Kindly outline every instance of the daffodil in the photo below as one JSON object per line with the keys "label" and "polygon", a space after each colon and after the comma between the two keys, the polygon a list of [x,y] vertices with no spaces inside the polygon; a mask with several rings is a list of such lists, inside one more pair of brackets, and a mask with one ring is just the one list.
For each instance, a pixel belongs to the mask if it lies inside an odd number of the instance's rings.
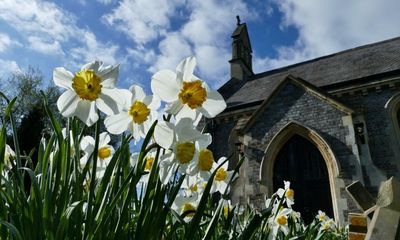
{"label": "daffodil", "polygon": [[[108,133],[105,132],[100,134],[99,139],[99,145],[97,154],[98,158],[96,168],[97,172],[95,177],[100,178],[104,175],[106,168],[111,160],[113,155],[115,151],[113,146],[109,145],[110,137]],[[84,156],[80,160],[81,167],[84,167],[86,165],[94,151],[95,141],[93,137],[89,136],[85,136],[82,140],[80,144],[81,148],[84,152]]]}
{"label": "daffodil", "polygon": [[207,149],[207,146],[211,144],[212,140],[212,138],[210,134],[203,134],[204,137],[198,140],[195,145],[196,149],[196,153],[194,157],[194,161],[192,161],[189,165],[189,174],[194,175],[198,174],[200,178],[206,181],[208,181],[209,177],[211,174],[212,167],[215,165],[213,153],[211,150]]}
{"label": "daffodil", "polygon": [[[156,149],[151,149],[144,158],[144,167],[143,171],[146,173],[140,178],[139,182],[147,184],[149,175],[148,173],[150,172],[154,164],[157,152]],[[130,161],[131,166],[134,167],[135,167],[138,161],[138,158],[140,154],[136,152],[136,153],[131,154]]]}
{"label": "daffodil", "polygon": [[162,182],[169,181],[168,177],[179,167],[179,172],[184,173],[189,173],[188,167],[195,157],[197,153],[196,150],[196,142],[203,138],[207,137],[194,128],[193,121],[188,118],[182,118],[175,125],[168,122],[161,122],[156,127],[154,137],[156,142],[163,148],[171,151],[160,158],[160,177],[162,178]]}
{"label": "daffodil", "polygon": [[171,70],[161,70],[153,75],[151,83],[151,87],[154,94],[158,96],[167,103],[166,112],[170,114],[176,115],[177,120],[186,117],[195,120],[200,113],[208,118],[214,117],[226,108],[226,103],[222,96],[216,91],[212,91],[207,84],[194,75],[193,73],[196,63],[196,59],[193,57],[188,57],[179,63],[175,72]]}
{"label": "daffodil", "polygon": [[336,227],[335,223],[332,218],[331,220],[329,217],[329,219],[323,222],[321,222],[321,226],[320,228],[321,232],[322,230],[335,229]]}
{"label": "daffodil", "polygon": [[197,195],[187,196],[186,196],[181,193],[176,196],[171,208],[183,217],[186,222],[190,221],[193,217],[198,206],[198,203],[199,199]]}
{"label": "daffodil", "polygon": [[326,214],[326,213],[320,210],[319,210],[317,215],[316,217],[320,222],[324,222],[329,220],[330,219]]}
{"label": "daffodil", "polygon": [[[216,192],[220,192],[221,194],[225,194],[226,190],[227,192],[228,185],[233,173],[233,171],[228,171],[228,161],[226,161],[217,171],[214,177],[214,179],[210,192],[212,193]],[[221,163],[227,159],[223,157],[218,160],[218,162],[213,164],[213,168],[212,171],[214,171]]]}
{"label": "daffodil", "polygon": [[287,208],[283,208],[275,215],[277,216],[272,217],[269,221],[272,227],[272,236],[275,238],[277,235],[279,230],[283,232],[286,236],[289,232],[289,230],[288,221],[289,217],[292,210],[293,209]]}
{"label": "daffodil", "polygon": [[132,85],[129,90],[131,94],[126,95],[127,99],[125,99],[125,105],[120,113],[106,117],[104,123],[107,129],[107,131],[113,134],[120,134],[129,129],[131,132],[135,140],[137,141],[141,138],[144,138],[147,132],[150,128],[154,120],[157,119],[157,110],[160,106],[160,101],[158,97],[150,95],[146,96],[142,88],[136,85]]}
{"label": "daffodil", "polygon": [[182,187],[186,196],[196,195],[201,196],[201,195],[203,192],[207,183],[196,175],[192,176],[190,175],[186,175],[181,187]]}
{"label": "daffodil", "polygon": [[277,191],[277,193],[280,198],[285,197],[284,203],[285,201],[287,205],[290,209],[294,202],[294,190],[290,188],[290,182],[288,181],[284,181],[284,189],[280,188]]}
{"label": "daffodil", "polygon": [[98,119],[97,109],[98,109],[108,115],[117,114],[120,110],[120,105],[124,104],[121,92],[128,91],[117,89],[115,87],[119,71],[119,66],[105,66],[101,61],[94,61],[83,66],[80,71],[74,74],[62,67],[55,68],[53,72],[53,79],[56,85],[67,90],[58,98],[57,105],[59,110],[64,117],[69,117],[76,116],[88,126],[93,125]]}
{"label": "daffodil", "polygon": [[4,160],[4,166],[9,169],[11,169],[12,165],[12,161],[13,161],[15,157],[15,153],[11,147],[7,144],[5,145]]}

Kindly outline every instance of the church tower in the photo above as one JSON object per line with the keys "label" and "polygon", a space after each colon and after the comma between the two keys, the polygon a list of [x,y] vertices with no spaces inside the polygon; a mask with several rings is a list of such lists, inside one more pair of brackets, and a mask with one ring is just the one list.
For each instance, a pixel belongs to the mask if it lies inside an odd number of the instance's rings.
{"label": "church tower", "polygon": [[231,78],[241,80],[246,80],[249,76],[253,75],[252,66],[252,52],[251,45],[248,33],[246,24],[240,22],[239,16],[237,16],[237,26],[232,35],[232,58],[229,62],[231,67]]}

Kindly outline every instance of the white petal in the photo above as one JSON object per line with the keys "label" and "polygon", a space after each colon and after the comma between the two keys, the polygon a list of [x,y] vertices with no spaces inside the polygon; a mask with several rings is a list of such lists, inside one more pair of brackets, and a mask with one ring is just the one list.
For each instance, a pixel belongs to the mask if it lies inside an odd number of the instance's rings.
{"label": "white petal", "polygon": [[76,94],[75,92],[71,90],[68,90],[62,94],[58,99],[57,104],[58,109],[63,116],[65,117],[69,117],[73,116],[77,108],[78,103],[80,100],[80,99]]}
{"label": "white petal", "polygon": [[175,101],[174,101],[170,103],[165,106],[165,112],[167,112],[169,114],[175,115],[181,110],[184,105],[178,100],[177,100]]}
{"label": "white petal", "polygon": [[104,132],[100,134],[99,137],[99,148],[100,148],[108,144],[110,141],[111,140],[109,134],[106,132]]}
{"label": "white petal", "polygon": [[192,80],[192,76],[193,74],[194,68],[196,65],[196,59],[193,57],[188,57],[179,63],[176,69],[177,75],[178,75],[177,78],[188,82]]}
{"label": "white petal", "polygon": [[143,98],[143,103],[147,105],[149,109],[156,110],[160,107],[161,103],[160,99],[157,96],[153,95],[148,95]]}
{"label": "white petal", "polygon": [[78,104],[75,112],[75,116],[76,116],[88,126],[92,126],[98,119],[99,117],[96,111],[95,104],[95,102],[91,102],[86,100],[80,100]]}
{"label": "white petal", "polygon": [[169,70],[162,70],[152,75],[151,86],[152,92],[159,97],[164,101],[167,102],[171,102],[177,99],[178,99],[178,95],[181,87],[179,83],[177,82],[176,75],[173,71]]}
{"label": "white petal", "polygon": [[87,163],[87,162],[89,159],[90,153],[86,153],[80,160],[80,165],[82,169],[84,168]]}
{"label": "white petal", "polygon": [[70,72],[65,69],[66,68],[60,67],[58,67],[54,69],[53,74],[53,78],[55,85],[56,85],[63,88],[70,89],[72,90],[72,80],[74,77],[74,75]]}
{"label": "white petal", "polygon": [[199,109],[199,110],[205,117],[210,118],[214,117],[220,113],[226,108],[226,104],[224,99],[221,94],[220,94],[216,91],[212,91],[207,93],[207,99]]}
{"label": "white petal", "polygon": [[114,88],[119,74],[119,65],[114,66],[110,65],[106,67],[102,67],[105,65],[102,65],[98,70],[98,74],[102,81],[101,82],[102,86],[108,88]]}
{"label": "white petal", "polygon": [[99,98],[97,99],[96,100],[96,105],[98,109],[108,115],[111,115],[116,114],[120,112],[125,100],[119,93],[118,89],[102,89],[102,93],[101,93]]}
{"label": "white petal", "polygon": [[141,87],[137,85],[132,85],[129,89],[129,90],[132,94],[132,102],[137,100],[138,101],[143,101],[143,100],[146,96],[146,95]]}
{"label": "white petal", "polygon": [[174,140],[174,128],[172,124],[167,122],[159,122],[155,128],[154,134],[154,138],[157,143],[158,144],[165,149],[169,149],[171,146]]}
{"label": "white petal", "polygon": [[89,154],[91,154],[94,150],[95,141],[93,137],[89,136],[85,136],[81,141],[80,146],[83,151]]}
{"label": "white petal", "polygon": [[98,60],[94,61],[93,61],[86,64],[82,66],[81,70],[92,69],[93,69],[96,74],[98,73],[98,70],[103,63],[100,61],[96,61]]}
{"label": "white petal", "polygon": [[204,149],[211,144],[212,140],[212,138],[211,134],[207,133],[205,134],[201,134],[203,135],[199,138],[198,142],[199,146],[199,149]]}
{"label": "white petal", "polygon": [[189,118],[193,120],[194,121],[197,117],[198,114],[197,113],[195,109],[192,109],[186,105],[183,105],[183,106],[180,110],[175,116],[177,121],[184,118]]}
{"label": "white petal", "polygon": [[138,160],[139,154],[140,153],[133,153],[132,155],[131,153],[130,159],[130,163],[133,168],[136,164]]}
{"label": "white petal", "polygon": [[193,141],[201,137],[202,136],[200,132],[195,129],[194,130],[193,122],[191,119],[187,118],[180,119],[176,126],[175,129],[177,137],[177,141]]}
{"label": "white petal", "polygon": [[117,134],[117,135],[122,133],[128,129],[128,126],[132,121],[131,117],[125,112],[121,112],[121,113],[114,115],[107,116],[104,121],[104,124],[108,132],[109,132],[113,134]]}

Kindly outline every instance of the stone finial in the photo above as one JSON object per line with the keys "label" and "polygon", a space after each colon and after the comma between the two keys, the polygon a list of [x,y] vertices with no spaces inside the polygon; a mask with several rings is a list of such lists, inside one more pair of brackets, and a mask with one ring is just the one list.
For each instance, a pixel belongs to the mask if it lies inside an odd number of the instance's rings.
{"label": "stone finial", "polygon": [[241,23],[240,16],[238,15],[236,17],[237,21],[237,25],[238,27]]}

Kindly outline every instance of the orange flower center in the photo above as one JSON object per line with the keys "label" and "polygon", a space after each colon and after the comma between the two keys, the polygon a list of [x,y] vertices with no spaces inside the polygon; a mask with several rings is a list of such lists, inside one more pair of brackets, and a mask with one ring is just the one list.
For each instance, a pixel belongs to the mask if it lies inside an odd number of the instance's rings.
{"label": "orange flower center", "polygon": [[187,104],[191,109],[195,109],[202,106],[206,99],[207,94],[206,90],[203,86],[202,88],[202,83],[200,80],[198,80],[189,82],[183,81],[183,86],[179,94],[179,98],[182,104]]}

